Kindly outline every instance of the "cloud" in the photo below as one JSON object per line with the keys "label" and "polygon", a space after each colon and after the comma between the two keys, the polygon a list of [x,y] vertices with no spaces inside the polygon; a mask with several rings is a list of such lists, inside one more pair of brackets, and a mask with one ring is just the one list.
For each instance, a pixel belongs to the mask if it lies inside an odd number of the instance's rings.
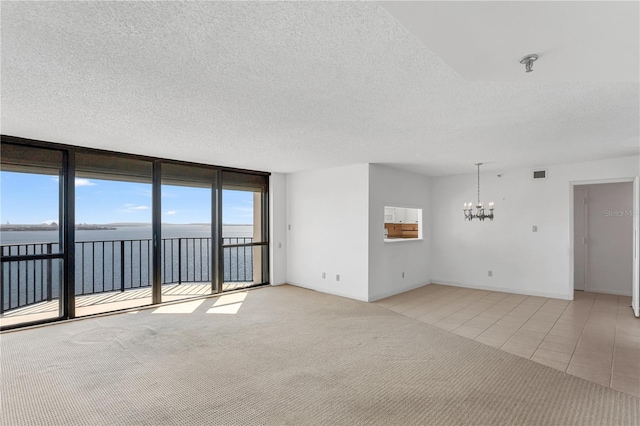
{"label": "cloud", "polygon": [[171,211],[168,211],[164,214],[169,215],[174,215],[178,212],[174,210],[169,210]]}
{"label": "cloud", "polygon": [[[84,178],[76,178],[75,181],[75,187],[92,186],[96,186],[97,184],[96,183]],[[59,177],[52,177],[51,179],[56,182],[59,182]]]}
{"label": "cloud", "polygon": [[96,186],[97,184],[93,182],[88,179],[80,178],[76,178],[75,181],[75,185],[76,187],[89,186]]}
{"label": "cloud", "polygon": [[149,207],[144,205],[139,205],[127,203],[122,207],[124,208],[120,210],[120,212],[125,213],[133,213],[135,212],[149,210]]}

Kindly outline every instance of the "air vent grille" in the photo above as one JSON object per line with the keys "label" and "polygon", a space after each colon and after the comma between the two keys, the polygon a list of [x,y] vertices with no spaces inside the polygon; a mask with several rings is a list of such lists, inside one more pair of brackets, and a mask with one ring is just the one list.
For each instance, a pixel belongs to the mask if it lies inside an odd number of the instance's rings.
{"label": "air vent grille", "polygon": [[533,179],[544,179],[548,176],[546,176],[547,172],[546,170],[534,170],[533,173]]}

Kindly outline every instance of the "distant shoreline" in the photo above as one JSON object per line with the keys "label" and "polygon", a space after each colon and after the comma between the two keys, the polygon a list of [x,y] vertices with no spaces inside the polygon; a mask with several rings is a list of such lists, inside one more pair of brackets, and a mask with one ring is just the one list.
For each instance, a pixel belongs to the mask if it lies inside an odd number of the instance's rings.
{"label": "distant shoreline", "polygon": [[[59,227],[56,225],[0,225],[0,232],[4,232],[35,231],[58,231]],[[74,228],[77,230],[116,230],[117,228],[113,227],[94,225],[78,225]]]}
{"label": "distant shoreline", "polygon": [[[0,225],[0,232],[10,232],[33,231],[58,231],[60,227],[56,224],[49,225],[45,224],[34,225],[28,224],[18,224],[14,225],[7,224],[3,225]],[[104,230],[116,230],[119,228],[152,226],[149,224],[117,223],[117,224],[100,225],[80,224],[75,227],[76,230],[87,230],[91,231]],[[210,226],[210,224],[195,223],[193,224],[182,224],[164,223],[161,225],[170,226]],[[223,226],[254,226],[250,224],[223,224]]]}

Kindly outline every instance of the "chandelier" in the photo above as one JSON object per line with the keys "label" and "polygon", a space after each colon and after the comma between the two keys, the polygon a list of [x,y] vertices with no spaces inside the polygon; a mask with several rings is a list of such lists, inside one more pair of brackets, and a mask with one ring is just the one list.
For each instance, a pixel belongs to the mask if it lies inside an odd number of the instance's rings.
{"label": "chandelier", "polygon": [[474,219],[478,219],[482,221],[489,218],[492,222],[494,218],[494,203],[492,202],[489,203],[489,211],[487,214],[485,211],[484,204],[480,202],[480,166],[484,163],[475,163],[478,169],[477,174],[478,191],[477,189],[478,196],[477,203],[475,213],[472,209],[473,206],[471,202],[464,204],[464,209],[465,219],[470,221]]}

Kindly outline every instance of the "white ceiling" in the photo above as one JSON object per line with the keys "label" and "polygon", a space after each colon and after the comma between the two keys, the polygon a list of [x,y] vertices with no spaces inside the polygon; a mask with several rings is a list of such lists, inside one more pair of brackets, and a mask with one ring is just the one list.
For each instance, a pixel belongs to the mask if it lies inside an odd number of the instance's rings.
{"label": "white ceiling", "polygon": [[[468,81],[567,82],[638,82],[639,64],[638,2],[583,2],[561,1],[543,3],[539,2],[437,2],[381,2],[388,11],[463,78]],[[526,73],[520,59],[531,52],[539,55],[539,62],[534,63],[534,73]]]}
{"label": "white ceiling", "polygon": [[[383,163],[433,176],[474,172],[477,161],[490,163],[483,170],[498,170],[633,155],[639,153],[639,11],[637,2],[395,2],[391,3],[307,2],[2,2],[1,32],[2,134],[213,164],[276,172],[290,172],[359,163]],[[528,53],[541,54],[532,73],[526,74],[518,59]]]}

